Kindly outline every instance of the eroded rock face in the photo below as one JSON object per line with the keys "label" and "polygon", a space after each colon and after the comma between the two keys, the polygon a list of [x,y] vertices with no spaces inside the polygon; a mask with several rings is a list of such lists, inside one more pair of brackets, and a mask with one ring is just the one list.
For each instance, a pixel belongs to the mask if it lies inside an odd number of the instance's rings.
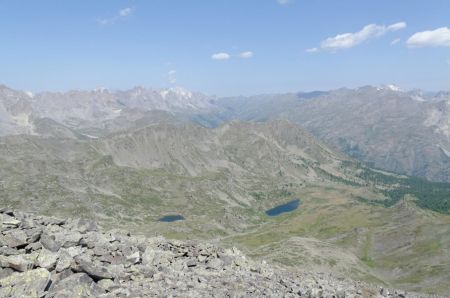
{"label": "eroded rock face", "polygon": [[5,209],[0,209],[2,217],[0,239],[0,297],[147,297],[151,296],[186,297],[258,297],[263,296],[278,297],[426,297],[425,295],[409,294],[399,291],[382,289],[357,282],[334,279],[333,276],[289,271],[259,262],[250,261],[236,249],[224,249],[201,243],[189,243],[165,239],[161,237],[153,238],[136,237],[118,233],[101,231],[95,223],[85,220],[67,220],[36,216]]}

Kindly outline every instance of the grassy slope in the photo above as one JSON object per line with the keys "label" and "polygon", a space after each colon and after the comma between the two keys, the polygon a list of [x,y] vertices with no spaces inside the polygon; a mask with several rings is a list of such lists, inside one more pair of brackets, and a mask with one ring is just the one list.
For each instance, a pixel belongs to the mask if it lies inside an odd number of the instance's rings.
{"label": "grassy slope", "polygon": [[[324,192],[321,187],[299,194],[303,199],[303,203],[298,211],[275,218],[267,218],[263,228],[226,240],[227,244],[236,243],[253,255],[270,258],[274,261],[295,266],[324,269],[316,265],[327,263],[331,271],[377,283],[381,281],[398,287],[443,294],[450,290],[446,277],[450,272],[449,252],[450,248],[450,218],[446,215],[422,210],[412,203],[406,201],[389,208],[375,205],[361,204],[352,197],[363,195],[354,190],[338,188]],[[324,242],[317,245],[308,245],[308,241],[295,240],[299,237],[314,238]],[[324,244],[332,245],[335,253],[330,255],[328,248],[323,248]],[[348,257],[348,251],[358,257],[358,262]]]}

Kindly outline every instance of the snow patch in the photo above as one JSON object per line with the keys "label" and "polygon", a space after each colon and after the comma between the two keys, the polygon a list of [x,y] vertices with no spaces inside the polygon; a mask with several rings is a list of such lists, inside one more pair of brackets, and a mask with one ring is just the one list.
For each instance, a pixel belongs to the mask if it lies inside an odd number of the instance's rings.
{"label": "snow patch", "polygon": [[399,92],[403,91],[400,87],[393,84],[389,84],[384,87],[387,89],[388,89],[392,91]]}
{"label": "snow patch", "polygon": [[25,113],[21,113],[14,116],[13,114],[10,118],[14,121],[15,125],[19,126],[22,133],[31,134],[29,135],[33,135],[37,134],[35,132],[33,123],[30,120],[30,114]]}
{"label": "snow patch", "polygon": [[166,90],[161,90],[159,93],[164,99],[168,96],[166,95],[172,94],[179,98],[187,99],[191,99],[193,96],[192,92],[181,87],[173,87],[175,88],[164,89]]}
{"label": "snow patch", "polygon": [[82,134],[81,135],[85,136],[91,139],[98,139],[98,137],[96,136],[91,135],[87,134],[80,133]]}
{"label": "snow patch", "polygon": [[16,125],[23,127],[31,126],[31,124],[29,120],[29,114],[23,113],[21,113],[14,116],[12,116],[12,118]]}
{"label": "snow patch", "polygon": [[192,92],[181,87],[173,87],[175,88],[170,88],[170,91],[181,97],[190,99],[190,98],[194,97],[193,96]]}
{"label": "snow patch", "polygon": [[169,90],[162,90],[161,92],[160,90],[160,95],[165,99],[169,92]]}
{"label": "snow patch", "polygon": [[425,99],[421,96],[417,95],[413,95],[412,97],[411,95],[411,99],[416,100],[414,101],[424,102],[427,100]]}

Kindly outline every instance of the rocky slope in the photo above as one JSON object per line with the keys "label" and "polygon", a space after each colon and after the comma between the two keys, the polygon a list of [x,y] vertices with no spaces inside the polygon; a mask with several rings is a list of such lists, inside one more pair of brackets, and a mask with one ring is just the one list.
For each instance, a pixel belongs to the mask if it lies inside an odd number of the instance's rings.
{"label": "rocky slope", "polygon": [[147,297],[151,296],[172,297],[318,297],[428,297],[423,295],[373,286],[358,282],[342,279],[336,279],[329,275],[287,270],[262,262],[255,262],[248,259],[234,248],[224,249],[203,243],[185,242],[166,240],[162,237],[148,238],[112,231],[101,231],[93,221],[81,219],[72,220],[38,216],[19,212],[3,208],[0,212],[0,297]]}

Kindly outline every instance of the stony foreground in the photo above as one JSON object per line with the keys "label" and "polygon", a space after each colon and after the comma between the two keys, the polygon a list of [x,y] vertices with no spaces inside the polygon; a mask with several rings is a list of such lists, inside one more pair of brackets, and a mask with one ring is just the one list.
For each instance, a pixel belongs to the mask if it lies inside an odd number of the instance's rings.
{"label": "stony foreground", "polygon": [[290,272],[270,266],[262,262],[258,263],[247,259],[237,249],[222,249],[206,244],[190,243],[168,240],[160,237],[148,238],[113,232],[102,232],[94,222],[82,219],[70,220],[36,216],[6,209],[0,209],[0,297],[150,297],[154,296],[175,297],[258,297],[262,296],[281,297],[426,297],[401,291],[392,291],[356,282],[336,279],[326,275]]}

